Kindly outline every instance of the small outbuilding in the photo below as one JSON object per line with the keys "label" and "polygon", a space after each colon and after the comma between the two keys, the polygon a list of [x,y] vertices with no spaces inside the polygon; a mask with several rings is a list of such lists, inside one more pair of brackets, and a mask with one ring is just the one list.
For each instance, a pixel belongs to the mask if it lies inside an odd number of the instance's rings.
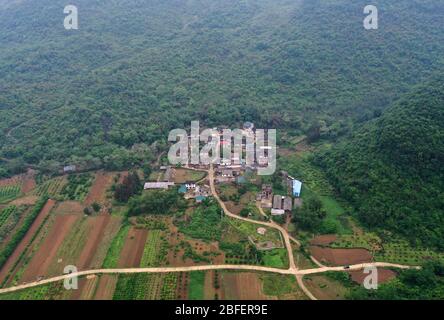
{"label": "small outbuilding", "polygon": [[260,227],[257,229],[257,233],[261,235],[265,235],[267,231],[266,228]]}
{"label": "small outbuilding", "polygon": [[283,215],[285,214],[285,210],[281,209],[272,209],[271,211],[271,215],[274,216],[278,216]]}
{"label": "small outbuilding", "polygon": [[174,183],[172,182],[148,182],[144,184],[144,190],[157,189],[165,189],[165,190],[172,186],[174,186]]}
{"label": "small outbuilding", "polygon": [[302,183],[301,181],[295,179],[294,181],[293,179],[293,196],[296,197],[300,197],[301,193]]}

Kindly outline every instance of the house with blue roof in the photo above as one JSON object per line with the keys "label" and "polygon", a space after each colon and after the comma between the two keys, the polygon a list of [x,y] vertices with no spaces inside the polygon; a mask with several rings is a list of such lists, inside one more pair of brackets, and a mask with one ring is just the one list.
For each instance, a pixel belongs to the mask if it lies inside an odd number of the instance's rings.
{"label": "house with blue roof", "polygon": [[293,196],[296,197],[300,197],[301,193],[302,186],[302,182],[298,180],[294,179],[293,182]]}
{"label": "house with blue roof", "polygon": [[178,190],[179,193],[184,194],[187,192],[187,188],[186,185],[181,185],[181,186]]}

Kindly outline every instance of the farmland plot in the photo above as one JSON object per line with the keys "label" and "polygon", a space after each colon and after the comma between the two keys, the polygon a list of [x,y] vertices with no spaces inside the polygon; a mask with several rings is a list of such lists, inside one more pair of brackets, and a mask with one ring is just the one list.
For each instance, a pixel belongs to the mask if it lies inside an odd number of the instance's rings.
{"label": "farmland plot", "polygon": [[119,275],[118,281],[116,287],[113,298],[113,300],[152,300],[159,299],[162,288],[162,284],[164,275],[160,274],[125,274]]}
{"label": "farmland plot", "polygon": [[39,196],[46,195],[53,197],[58,197],[66,184],[67,184],[67,180],[66,177],[57,177],[52,179],[51,179],[40,184],[34,192],[35,194]]}
{"label": "farmland plot", "polygon": [[159,266],[165,259],[167,252],[168,243],[162,238],[162,232],[159,230],[150,230],[147,237],[144,250],[141,261],[141,267]]}
{"label": "farmland plot", "polygon": [[6,203],[13,200],[18,197],[21,191],[21,186],[18,184],[14,184],[16,185],[9,185],[0,187],[0,203]]}
{"label": "farmland plot", "polygon": [[0,213],[0,248],[3,246],[4,242],[10,234],[12,230],[16,227],[20,220],[26,208],[24,205],[19,207],[15,206],[10,206],[3,209]]}
{"label": "farmland plot", "polygon": [[45,198],[41,198],[37,204],[33,208],[20,225],[20,226],[5,246],[0,250],[0,266],[4,267],[0,273],[0,278],[2,282],[6,274],[9,269],[28,247],[34,236],[39,229],[54,205],[54,201],[48,200]]}
{"label": "farmland plot", "polygon": [[56,300],[63,299],[67,292],[63,286],[63,282],[58,282],[56,283],[48,284],[35,287],[29,288],[14,292],[2,294],[0,294],[0,300]]}
{"label": "farmland plot", "polygon": [[72,200],[83,201],[88,193],[93,181],[93,175],[87,173],[83,174],[72,175],[68,176],[68,183],[62,188],[61,195],[67,200]]}
{"label": "farmland plot", "polygon": [[126,224],[127,225],[122,225],[120,229],[115,236],[112,241],[109,248],[103,263],[102,268],[117,268],[121,252],[125,244],[126,239],[130,228],[130,226]]}

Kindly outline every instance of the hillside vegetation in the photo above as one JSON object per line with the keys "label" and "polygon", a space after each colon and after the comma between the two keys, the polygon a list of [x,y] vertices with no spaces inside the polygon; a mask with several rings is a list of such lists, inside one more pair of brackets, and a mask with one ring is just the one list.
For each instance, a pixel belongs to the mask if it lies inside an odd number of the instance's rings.
{"label": "hillside vegetation", "polygon": [[74,163],[81,169],[104,168],[118,170],[140,164],[153,156],[152,144],[159,140],[158,148],[164,148],[168,129],[188,127],[191,120],[200,120],[207,125],[224,125],[237,126],[244,120],[254,121],[258,127],[273,128],[299,135],[322,125],[322,137],[334,139],[380,114],[382,110],[412,86],[429,77],[431,73],[443,71],[444,33],[444,2],[431,0],[372,1],[380,10],[380,29],[369,31],[363,29],[363,9],[369,1],[273,0],[240,1],[236,0],[116,0],[112,1],[74,0],[69,2],[79,8],[79,30],[68,31],[63,28],[63,9],[67,2],[62,0],[18,1],[0,0],[0,157],[10,161],[0,160],[0,177],[22,171],[28,163],[48,172],[56,172],[63,164]]}
{"label": "hillside vegetation", "polygon": [[371,122],[356,132],[353,136],[318,156],[317,161],[325,170],[340,194],[354,205],[358,210],[360,220],[370,227],[391,230],[406,237],[414,244],[421,244],[436,247],[444,251],[444,167],[444,79],[440,77],[435,80],[419,87],[390,108],[378,119]]}

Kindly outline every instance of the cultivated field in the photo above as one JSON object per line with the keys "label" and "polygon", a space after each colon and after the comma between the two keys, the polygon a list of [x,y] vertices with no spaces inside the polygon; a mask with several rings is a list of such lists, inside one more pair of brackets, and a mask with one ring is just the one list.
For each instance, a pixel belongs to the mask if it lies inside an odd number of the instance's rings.
{"label": "cultivated field", "polygon": [[358,264],[368,262],[372,262],[373,258],[371,254],[368,250],[364,249],[339,249],[327,248],[316,246],[310,246],[310,253],[319,261],[328,265],[338,266]]}

